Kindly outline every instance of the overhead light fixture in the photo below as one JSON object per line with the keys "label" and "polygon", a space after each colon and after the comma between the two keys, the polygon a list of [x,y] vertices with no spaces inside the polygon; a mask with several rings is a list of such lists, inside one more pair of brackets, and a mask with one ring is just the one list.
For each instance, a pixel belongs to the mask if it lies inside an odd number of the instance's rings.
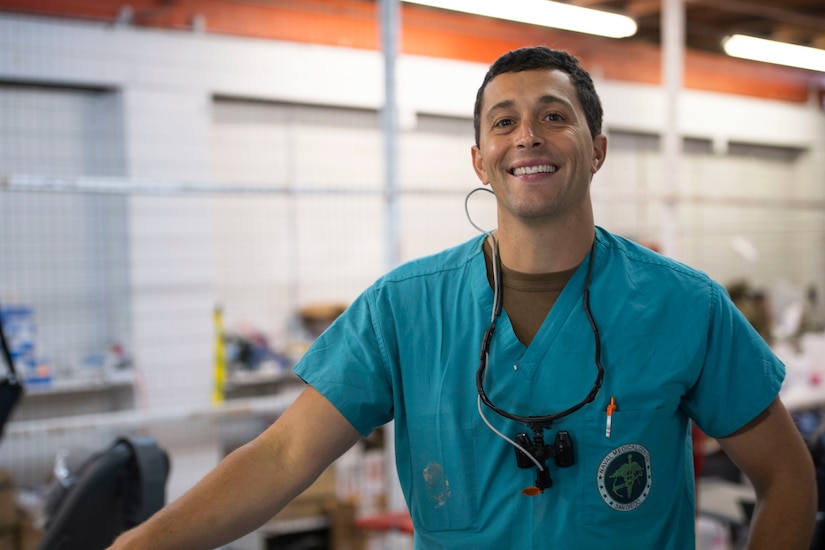
{"label": "overhead light fixture", "polygon": [[409,3],[524,23],[614,38],[622,38],[634,35],[637,30],[637,24],[632,18],[622,15],[545,0],[511,0],[507,1],[497,0],[403,0]]}
{"label": "overhead light fixture", "polygon": [[816,71],[825,72],[825,50],[737,34],[724,38],[721,45],[727,55],[757,61],[784,65]]}

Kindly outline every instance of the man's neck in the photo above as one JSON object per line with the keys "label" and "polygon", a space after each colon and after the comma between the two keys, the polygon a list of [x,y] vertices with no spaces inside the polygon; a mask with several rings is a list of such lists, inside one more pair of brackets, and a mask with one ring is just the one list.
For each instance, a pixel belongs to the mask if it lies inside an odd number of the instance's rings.
{"label": "man's neck", "polygon": [[587,255],[595,237],[595,230],[592,220],[589,224],[577,223],[569,227],[526,227],[521,224],[501,224],[495,235],[498,245],[501,262],[509,268],[522,273],[549,273],[563,271],[578,266]]}

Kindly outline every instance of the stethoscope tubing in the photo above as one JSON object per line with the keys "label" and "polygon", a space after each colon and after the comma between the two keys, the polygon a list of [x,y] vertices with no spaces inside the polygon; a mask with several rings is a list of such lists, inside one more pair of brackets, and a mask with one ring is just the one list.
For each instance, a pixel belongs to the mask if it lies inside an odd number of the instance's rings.
{"label": "stethoscope tubing", "polygon": [[503,289],[500,260],[495,239],[488,233],[493,240],[491,244],[493,253],[494,291],[494,298],[492,319],[482,339],[480,353],[480,363],[476,373],[476,384],[479,397],[486,406],[504,418],[525,424],[534,429],[549,428],[552,423],[572,414],[588,404],[594,401],[600,390],[604,379],[604,369],[601,362],[601,344],[599,331],[590,307],[590,285],[593,268],[595,252],[595,238],[590,250],[585,285],[582,298],[584,310],[594,335],[595,349],[595,361],[597,372],[592,388],[585,398],[576,404],[562,411],[552,414],[537,416],[524,416],[513,413],[496,406],[489,398],[484,389],[484,383],[488,362],[489,351],[498,318],[503,308]]}

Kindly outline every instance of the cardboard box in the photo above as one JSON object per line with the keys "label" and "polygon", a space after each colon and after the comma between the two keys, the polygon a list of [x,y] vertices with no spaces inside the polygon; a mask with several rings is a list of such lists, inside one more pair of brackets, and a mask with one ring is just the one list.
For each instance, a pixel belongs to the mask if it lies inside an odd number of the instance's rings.
{"label": "cardboard box", "polygon": [[326,512],[330,520],[331,534],[331,548],[335,550],[364,550],[366,543],[367,533],[363,530],[356,526],[356,511],[357,507],[354,503],[334,502],[327,506]]}
{"label": "cardboard box", "polygon": [[274,520],[314,517],[324,516],[326,512],[325,508],[330,501],[334,501],[336,496],[336,487],[335,474],[333,468],[327,468],[318,478],[313,484],[291,502],[280,512],[275,516]]}
{"label": "cardboard box", "polygon": [[17,508],[15,494],[15,485],[12,473],[8,470],[0,469],[0,533],[4,533],[16,526],[18,519]]}
{"label": "cardboard box", "polygon": [[17,550],[37,550],[39,544],[43,536],[43,532],[39,529],[35,527],[33,519],[29,515],[24,515],[18,524],[17,535]]}

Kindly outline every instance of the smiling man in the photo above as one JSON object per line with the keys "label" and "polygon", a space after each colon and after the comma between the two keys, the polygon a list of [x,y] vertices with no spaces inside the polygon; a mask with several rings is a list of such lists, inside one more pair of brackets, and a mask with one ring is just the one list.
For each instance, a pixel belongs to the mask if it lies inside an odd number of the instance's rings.
{"label": "smiling man", "polygon": [[[552,272],[578,265],[589,250],[594,228],[590,196],[590,180],[604,162],[607,145],[606,139],[596,127],[591,131],[576,90],[567,73],[557,70],[534,70],[502,73],[488,83],[477,106],[478,142],[472,149],[473,165],[480,180],[492,187],[498,202],[498,239],[502,246],[502,263],[521,272]],[[575,236],[581,245],[572,251],[568,246],[559,246],[553,254],[539,253],[551,249],[547,239],[556,235],[568,242]],[[521,255],[536,251],[532,259]],[[512,239],[517,241],[505,242],[501,239]],[[544,260],[536,265],[533,260]]]}
{"label": "smiling man", "polygon": [[607,140],[601,131],[602,108],[589,75],[566,53],[539,47],[508,52],[493,64],[478,92],[475,109],[476,142],[471,151],[476,175],[496,194],[499,229],[437,254],[402,265],[375,282],[320,336],[295,369],[309,385],[288,411],[259,437],[231,454],[198,485],[138,528],[123,535],[113,548],[163,549],[212,548],[235,539],[269,519],[354,442],[394,419],[396,467],[415,528],[415,549],[533,549],[694,550],[694,490],[689,439],[691,420],[715,438],[753,483],[758,498],[749,543],[751,549],[808,550],[815,517],[814,473],[810,455],[778,396],[785,369],[728,298],[723,288],[704,274],[595,226],[590,194],[591,179],[606,160]]}

